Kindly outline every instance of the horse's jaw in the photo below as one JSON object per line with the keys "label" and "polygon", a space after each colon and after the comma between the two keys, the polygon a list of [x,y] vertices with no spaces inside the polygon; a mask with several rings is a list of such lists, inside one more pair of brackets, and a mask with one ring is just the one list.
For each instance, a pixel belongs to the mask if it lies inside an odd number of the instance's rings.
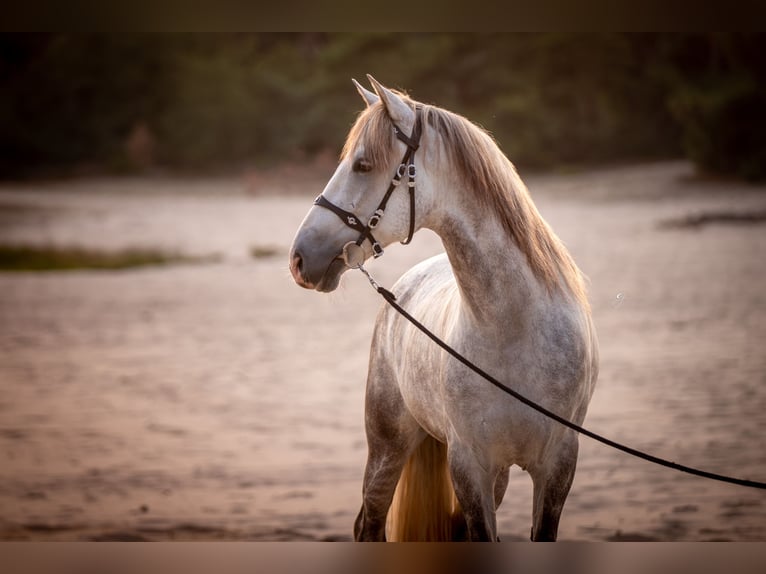
{"label": "horse's jaw", "polygon": [[339,285],[341,276],[346,271],[347,267],[343,259],[338,257],[332,260],[325,273],[314,287],[317,292],[328,293],[334,291]]}

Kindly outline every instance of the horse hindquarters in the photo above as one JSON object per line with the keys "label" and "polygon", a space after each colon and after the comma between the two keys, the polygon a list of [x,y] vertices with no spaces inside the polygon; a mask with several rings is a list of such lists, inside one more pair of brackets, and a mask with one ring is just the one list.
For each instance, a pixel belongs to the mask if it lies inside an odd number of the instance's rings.
{"label": "horse hindquarters", "polygon": [[[435,492],[432,485],[439,484],[438,475],[445,476],[446,460],[445,449],[424,431],[406,407],[389,358],[397,355],[388,347],[391,339],[386,328],[387,308],[379,316],[373,336],[365,401],[365,423],[368,447],[368,454],[363,483],[363,504],[355,523],[354,532],[356,541],[386,541],[386,531],[391,530],[393,540],[404,540],[412,538],[406,531],[421,530],[423,521],[432,521],[431,512],[435,505],[421,503]],[[386,527],[390,518],[396,525],[406,525],[404,535],[401,526]],[[398,502],[394,503],[395,511],[390,510],[395,494]],[[424,485],[412,481],[425,481]],[[431,477],[432,471],[438,477]]]}
{"label": "horse hindquarters", "polygon": [[355,540],[360,541],[449,541],[464,530],[464,521],[453,489],[448,467],[446,446],[417,428],[415,432],[391,432],[390,419],[382,425],[368,414],[368,442],[369,450],[363,485],[363,503],[354,525]]}

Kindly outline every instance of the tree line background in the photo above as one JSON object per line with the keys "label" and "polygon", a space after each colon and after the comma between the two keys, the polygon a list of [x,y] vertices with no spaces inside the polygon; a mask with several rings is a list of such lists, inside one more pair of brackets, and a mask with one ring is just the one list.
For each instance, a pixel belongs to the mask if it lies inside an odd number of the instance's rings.
{"label": "tree line background", "polygon": [[704,170],[756,180],[766,176],[766,34],[534,34],[259,33],[253,34],[68,35],[64,34],[0,34],[0,179],[89,171],[131,173],[152,170],[211,172],[305,160],[326,152],[336,154],[361,102],[349,78],[363,80],[368,72],[387,85],[404,89],[417,99],[461,113],[491,131],[507,155],[520,167],[535,169],[687,156]]}

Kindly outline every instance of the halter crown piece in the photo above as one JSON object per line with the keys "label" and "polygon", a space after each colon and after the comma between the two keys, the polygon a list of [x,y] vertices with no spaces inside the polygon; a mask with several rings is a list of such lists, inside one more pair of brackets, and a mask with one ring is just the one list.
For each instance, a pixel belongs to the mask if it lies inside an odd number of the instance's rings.
{"label": "halter crown piece", "polygon": [[382,200],[367,221],[366,225],[361,223],[362,219],[353,213],[336,206],[320,194],[313,204],[328,209],[337,215],[345,225],[361,233],[354,244],[360,247],[366,238],[370,241],[374,257],[378,259],[383,253],[383,248],[373,235],[371,231],[378,226],[384,214],[387,203],[393,192],[400,184],[403,177],[407,174],[410,203],[410,217],[408,237],[401,244],[409,244],[413,238],[415,223],[415,182],[416,170],[414,162],[414,156],[419,146],[420,137],[422,132],[422,109],[417,105],[415,109],[416,118],[412,133],[408,138],[395,124],[394,129],[395,136],[406,145],[407,149],[396,171]]}

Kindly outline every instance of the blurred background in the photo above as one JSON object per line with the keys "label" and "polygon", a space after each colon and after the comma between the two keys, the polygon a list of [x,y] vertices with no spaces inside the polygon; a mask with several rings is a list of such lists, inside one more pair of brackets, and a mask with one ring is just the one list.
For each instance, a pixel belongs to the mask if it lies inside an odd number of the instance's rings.
{"label": "blurred background", "polygon": [[[537,206],[589,279],[589,295],[601,350],[600,378],[585,424],[594,431],[670,460],[724,474],[766,481],[766,136],[766,34],[383,34],[300,33],[296,34],[0,34],[0,460],[0,540],[349,540],[359,507],[366,452],[363,411],[368,351],[379,298],[360,274],[347,273],[338,291],[325,295],[300,289],[292,281],[286,260],[293,235],[335,169],[343,141],[363,103],[350,81],[370,73],[385,85],[409,91],[413,98],[458,112],[491,131],[526,183]],[[663,470],[582,439],[578,471],[558,531],[563,540],[766,540],[766,494]],[[393,245],[367,268],[388,288],[406,269],[443,249],[438,236],[422,229],[408,247]],[[502,540],[527,540],[531,522],[531,480],[515,468],[497,519]]]}
{"label": "blurred background", "polygon": [[762,134],[766,121],[766,34],[493,34],[299,33],[295,34],[1,35],[0,43],[0,178],[18,178],[50,173],[133,173],[156,169],[208,172],[306,159],[326,153],[334,156],[358,105],[358,96],[349,89],[349,79],[371,73],[384,83],[410,91],[415,98],[459,112],[491,131],[509,156],[521,168],[547,169],[565,166],[686,156],[703,169],[755,180],[765,177],[766,147]]}

